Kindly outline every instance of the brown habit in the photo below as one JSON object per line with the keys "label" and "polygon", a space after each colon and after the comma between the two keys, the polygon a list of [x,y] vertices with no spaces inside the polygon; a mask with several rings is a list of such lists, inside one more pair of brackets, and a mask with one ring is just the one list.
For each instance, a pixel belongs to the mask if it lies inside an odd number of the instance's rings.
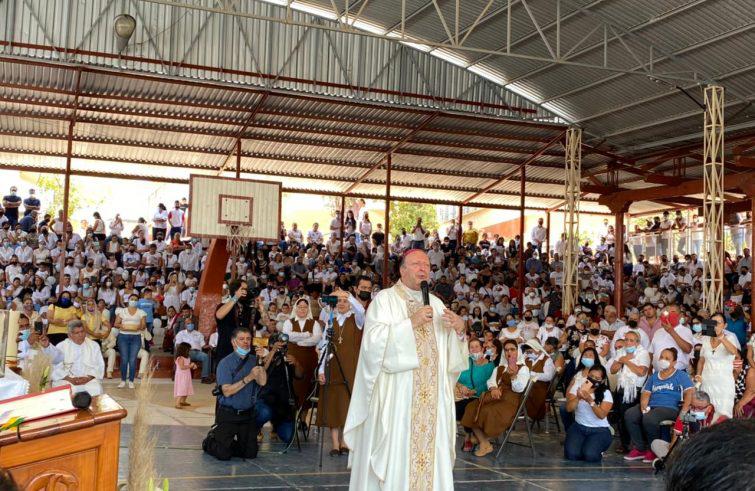
{"label": "brown habit", "polygon": [[[329,367],[326,371],[327,382],[325,386],[320,386],[317,416],[317,425],[333,428],[344,427],[347,416],[350,398],[349,393],[353,388],[362,336],[362,330],[358,329],[353,314],[344,321],[344,326],[339,326],[336,319],[333,323],[333,343],[338,359],[334,356],[330,359]],[[348,392],[339,368],[339,362],[349,385]],[[323,399],[323,387],[328,388]]]}

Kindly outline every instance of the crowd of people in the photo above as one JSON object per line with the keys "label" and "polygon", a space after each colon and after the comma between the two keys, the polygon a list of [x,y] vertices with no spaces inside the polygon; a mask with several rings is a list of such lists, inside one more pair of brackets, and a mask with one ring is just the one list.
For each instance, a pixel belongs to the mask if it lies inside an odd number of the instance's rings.
{"label": "crowd of people", "polygon": [[[163,334],[160,349],[176,352],[176,407],[188,405],[190,370],[201,369],[202,382],[219,384],[219,409],[226,424],[206,446],[219,458],[257,454],[252,431],[270,421],[279,438],[289,442],[304,419],[316,383],[329,394],[318,412],[318,424],[331,429],[331,456],[348,454],[342,432],[350,400],[345,382],[354,378],[368,305],[383,283],[393,284],[406,250],[426,250],[431,291],[463,320],[469,340],[469,364],[455,385],[456,415],[464,434],[462,450],[482,457],[493,450],[491,440],[511,427],[522,400],[531,420],[546,418],[546,401],[562,392],[561,416],[566,430],[565,458],[598,462],[618,436],[615,448],[629,460],[653,461],[653,442],[665,436],[662,421],[692,415],[700,426],[755,414],[754,338],[748,335],[752,259],[748,250],[727,259],[724,311],[708,312],[703,309],[703,264],[696,254],[661,256],[657,262],[625,254],[622,306],[614,309],[614,230],[607,225],[595,250],[587,244],[579,249],[577,305],[567,313],[562,308],[564,235],[548,247],[548,232],[540,219],[527,238],[506,238],[454,222],[444,233],[427,230],[418,218],[413,229],[388,238],[380,223],[373,227],[362,199],[342,217],[336,211],[326,236],[316,222],[306,233],[296,223],[282,228],[278,241],[249,243],[228,260],[223,299],[216,312],[217,330],[210,337],[201,333],[194,311],[198,284],[207,256],[201,242],[183,236],[188,203],[176,200],[170,210],[159,204],[150,227],[143,219],[129,232],[118,215],[107,224],[98,213],[81,236],[61,216],[44,215],[33,193],[23,201],[13,189],[3,200],[0,258],[1,307],[22,311],[23,330],[19,349],[22,362],[42,350],[55,362],[54,382],[98,394],[101,378],[112,375],[118,354],[122,387],[132,387],[138,371],[146,371],[155,330]],[[255,416],[248,429],[239,423],[245,411]],[[321,354],[336,355],[326,373]],[[520,263],[525,268],[524,284],[518,282]],[[328,330],[335,342],[325,344]],[[223,444],[230,434],[235,445]]]}

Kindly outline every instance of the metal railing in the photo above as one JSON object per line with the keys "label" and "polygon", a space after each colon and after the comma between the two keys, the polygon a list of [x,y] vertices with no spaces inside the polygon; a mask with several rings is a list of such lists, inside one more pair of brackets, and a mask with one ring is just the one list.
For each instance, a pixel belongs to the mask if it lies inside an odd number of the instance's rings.
{"label": "metal railing", "polygon": [[[683,256],[687,254],[696,254],[700,256],[703,251],[704,232],[702,226],[694,228],[690,227],[683,230],[673,229],[665,231],[632,233],[628,235],[627,244],[634,261],[641,253],[651,263],[659,261],[662,255],[666,255],[670,259],[675,255]],[[751,248],[752,223],[724,226],[724,240],[725,250],[731,253],[733,257],[741,255],[744,248]]]}

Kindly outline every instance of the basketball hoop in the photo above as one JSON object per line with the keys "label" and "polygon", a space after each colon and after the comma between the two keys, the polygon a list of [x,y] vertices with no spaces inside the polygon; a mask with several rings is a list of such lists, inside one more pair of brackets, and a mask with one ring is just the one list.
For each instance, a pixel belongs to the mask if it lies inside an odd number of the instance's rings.
{"label": "basketball hoop", "polygon": [[233,225],[227,224],[226,227],[227,232],[226,243],[227,249],[233,257],[237,256],[242,246],[244,246],[250,234],[252,226],[235,224]]}

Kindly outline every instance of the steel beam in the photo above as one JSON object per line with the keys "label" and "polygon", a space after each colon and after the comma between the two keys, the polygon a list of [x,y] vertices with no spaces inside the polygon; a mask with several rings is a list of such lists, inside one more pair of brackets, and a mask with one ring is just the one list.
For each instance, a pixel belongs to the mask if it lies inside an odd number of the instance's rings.
{"label": "steel beam", "polygon": [[725,103],[723,86],[710,85],[705,88],[705,106],[703,152],[704,156],[703,202],[704,234],[703,246],[704,284],[704,308],[711,313],[723,311],[724,221],[724,111]]}
{"label": "steel beam", "polygon": [[[565,167],[565,187],[566,207],[564,212],[566,239],[566,243],[563,261],[564,267],[562,298],[562,312],[566,315],[570,315],[577,304],[578,290],[578,267],[579,230],[581,167],[582,146],[581,142],[582,132],[580,128],[572,127],[567,130],[565,146],[566,150]],[[617,289],[622,287],[617,285]]]}
{"label": "steel beam", "polygon": [[387,157],[386,180],[385,203],[385,222],[383,249],[383,269],[381,277],[382,279],[382,288],[388,288],[390,281],[389,261],[390,251],[390,213],[391,191],[392,156],[389,154]]}

